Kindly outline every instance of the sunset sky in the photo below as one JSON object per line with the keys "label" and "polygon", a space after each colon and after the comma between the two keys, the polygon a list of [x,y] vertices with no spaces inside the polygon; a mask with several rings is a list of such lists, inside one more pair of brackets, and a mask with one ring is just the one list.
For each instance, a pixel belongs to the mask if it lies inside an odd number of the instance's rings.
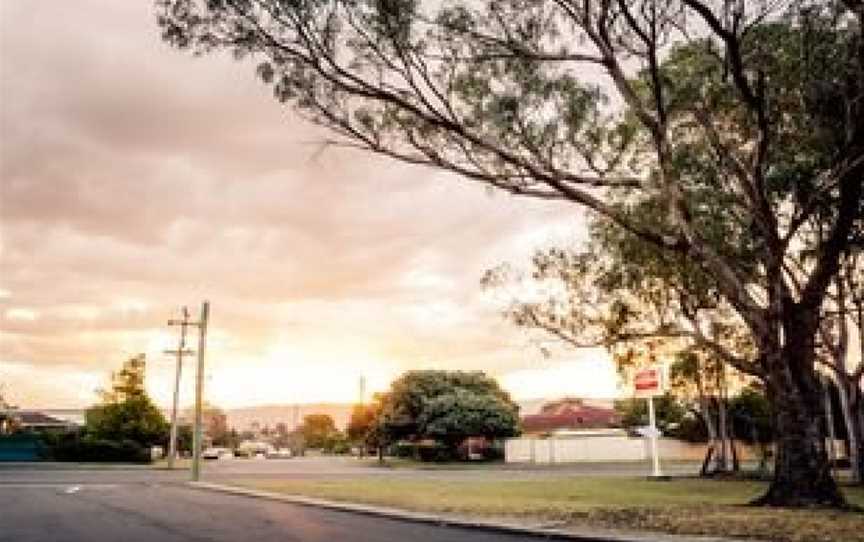
{"label": "sunset sky", "polygon": [[[168,403],[174,361],[161,351],[172,346],[176,331],[164,325],[185,303],[196,314],[203,298],[213,303],[207,377],[207,398],[225,407],[273,403],[355,400],[359,375],[367,377],[369,391],[382,390],[395,375],[409,368],[482,369],[498,377],[518,399],[567,395],[608,397],[617,393],[614,373],[604,351],[559,352],[546,359],[522,332],[500,318],[495,300],[478,285],[484,270],[504,261],[524,262],[536,247],[580,242],[583,217],[573,206],[515,198],[445,174],[319,145],[324,134],[279,104],[254,77],[254,65],[217,57],[195,58],[168,48],[159,38],[150,2],[0,0],[0,383],[7,398],[24,407],[79,407],[91,403],[110,371],[135,352],[148,352],[148,387],[160,404]],[[191,401],[190,378],[184,382],[184,403]]]}

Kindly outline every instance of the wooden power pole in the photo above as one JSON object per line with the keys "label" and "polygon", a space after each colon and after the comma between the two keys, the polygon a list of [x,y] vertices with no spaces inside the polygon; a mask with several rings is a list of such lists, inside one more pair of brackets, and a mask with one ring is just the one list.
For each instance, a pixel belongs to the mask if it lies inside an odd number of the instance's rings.
{"label": "wooden power pole", "polygon": [[167,458],[168,462],[168,468],[173,470],[174,462],[177,453],[178,413],[179,391],[181,379],[183,356],[194,353],[193,351],[185,348],[187,327],[194,324],[189,321],[189,313],[187,307],[183,306],[181,311],[182,319],[178,320],[172,319],[167,322],[169,326],[180,325],[180,334],[178,342],[178,346],[176,350],[166,350],[165,354],[172,354],[176,355],[176,369],[171,416],[171,421],[169,445],[169,449]]}
{"label": "wooden power pole", "polygon": [[202,422],[203,387],[204,381],[204,365],[206,345],[206,339],[209,316],[209,301],[203,301],[201,309],[201,314],[200,319],[197,325],[199,329],[198,360],[196,379],[195,412],[195,423],[193,435],[193,448],[192,481],[198,481],[200,477],[200,467],[203,435]]}

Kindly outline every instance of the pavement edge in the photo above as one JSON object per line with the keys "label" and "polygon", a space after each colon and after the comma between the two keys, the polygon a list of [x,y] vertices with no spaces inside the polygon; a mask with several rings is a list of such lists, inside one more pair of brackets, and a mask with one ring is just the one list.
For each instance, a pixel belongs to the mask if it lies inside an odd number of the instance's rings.
{"label": "pavement edge", "polygon": [[367,515],[412,522],[475,529],[480,529],[485,531],[530,536],[547,539],[586,542],[736,542],[742,539],[722,538],[718,537],[677,535],[653,532],[644,534],[626,534],[598,531],[581,533],[567,530],[514,524],[470,518],[422,513],[387,507],[373,506],[356,503],[334,501],[298,495],[273,492],[206,482],[188,482],[188,485],[194,488],[250,497],[284,502],[299,505]]}

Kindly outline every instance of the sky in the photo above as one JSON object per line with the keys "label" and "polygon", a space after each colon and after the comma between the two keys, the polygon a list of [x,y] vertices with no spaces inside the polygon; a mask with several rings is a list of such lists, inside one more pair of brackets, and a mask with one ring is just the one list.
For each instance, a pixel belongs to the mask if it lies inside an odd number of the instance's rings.
{"label": "sky", "polygon": [[[160,405],[169,403],[175,361],[163,351],[175,347],[177,329],[165,325],[186,304],[195,316],[203,299],[211,301],[211,318],[205,387],[208,400],[226,407],[280,403],[356,400],[361,374],[370,392],[383,390],[402,371],[420,368],[483,370],[499,378],[516,398],[575,396],[608,397],[617,394],[613,367],[603,350],[559,351],[544,357],[527,335],[500,317],[500,302],[479,287],[483,271],[503,262],[526,262],[535,248],[579,243],[584,235],[584,216],[572,205],[517,198],[438,171],[411,166],[356,151],[320,147],[326,133],[297,117],[254,78],[254,65],[216,56],[195,58],[161,43],[150,2],[0,0],[0,385],[6,398],[24,407],[84,407],[95,400],[95,392],[124,359],[140,351],[148,354],[148,389]],[[192,359],[185,364],[181,403],[191,402]]]}

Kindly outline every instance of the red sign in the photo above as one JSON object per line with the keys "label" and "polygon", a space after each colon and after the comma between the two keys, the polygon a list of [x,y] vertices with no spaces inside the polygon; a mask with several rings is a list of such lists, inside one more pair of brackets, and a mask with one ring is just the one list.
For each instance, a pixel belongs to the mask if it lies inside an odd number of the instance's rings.
{"label": "red sign", "polygon": [[642,396],[655,395],[659,395],[663,393],[663,377],[662,368],[656,366],[638,371],[634,377],[633,383],[636,394]]}
{"label": "red sign", "polygon": [[660,380],[659,371],[655,369],[649,369],[638,372],[634,380],[634,386],[637,391],[646,391],[658,389],[660,385]]}

